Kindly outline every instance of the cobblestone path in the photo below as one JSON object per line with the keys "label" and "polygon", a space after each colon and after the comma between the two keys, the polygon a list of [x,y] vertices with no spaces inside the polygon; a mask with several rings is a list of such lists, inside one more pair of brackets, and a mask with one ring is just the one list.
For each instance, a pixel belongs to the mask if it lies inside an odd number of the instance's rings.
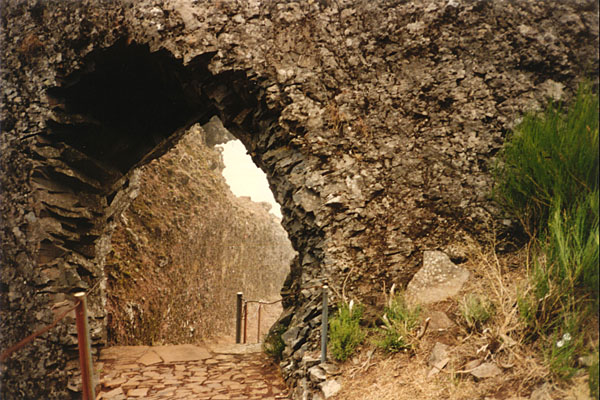
{"label": "cobblestone path", "polygon": [[251,400],[266,399],[288,399],[287,391],[278,369],[260,349],[260,345],[234,345],[229,344],[206,346],[183,345],[169,346],[120,346],[108,348],[102,351],[96,369],[100,378],[100,390],[96,399],[116,400],[143,399],[219,400],[229,399]]}

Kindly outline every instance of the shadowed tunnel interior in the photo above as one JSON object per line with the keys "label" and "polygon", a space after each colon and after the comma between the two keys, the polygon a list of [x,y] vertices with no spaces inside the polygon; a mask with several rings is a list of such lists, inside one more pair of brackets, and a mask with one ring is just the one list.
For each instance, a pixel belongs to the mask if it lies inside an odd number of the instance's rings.
{"label": "shadowed tunnel interior", "polygon": [[188,68],[164,50],[153,53],[145,46],[121,42],[111,47],[91,53],[86,61],[85,69],[65,78],[63,85],[47,92],[55,104],[54,110],[61,121],[49,121],[53,141],[65,143],[82,152],[106,168],[116,170],[124,174],[141,161],[155,158],[168,150],[169,146],[161,146],[164,140],[176,131],[198,121],[204,122],[217,112],[210,99],[201,91],[202,79],[208,79],[212,76],[201,59],[196,59]]}

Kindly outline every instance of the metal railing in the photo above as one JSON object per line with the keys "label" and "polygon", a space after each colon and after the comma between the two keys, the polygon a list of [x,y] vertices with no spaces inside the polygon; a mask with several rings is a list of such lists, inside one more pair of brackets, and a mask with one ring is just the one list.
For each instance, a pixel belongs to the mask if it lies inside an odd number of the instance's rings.
{"label": "metal railing", "polygon": [[[248,304],[253,303],[258,304],[257,319],[257,343],[260,343],[261,323],[261,310],[263,305],[270,305],[278,303],[282,301],[282,299],[271,302],[256,300],[243,300],[243,292],[238,292],[236,296],[236,343],[247,343]],[[321,340],[321,362],[324,363],[327,359],[328,325],[328,294],[329,288],[327,284],[316,286],[314,286],[322,289],[322,297],[323,305],[322,309]],[[243,342],[242,339],[242,324],[243,326]]]}
{"label": "metal railing", "polygon": [[87,298],[91,292],[97,288],[100,282],[99,280],[91,289],[86,292],[80,292],[75,295],[75,303],[70,307],[56,317],[52,323],[36,331],[15,344],[4,350],[0,355],[0,363],[8,360],[12,355],[32,342],[38,337],[49,331],[53,328],[71,312],[75,310],[80,365],[82,380],[82,400],[95,400],[95,388],[93,376],[93,364],[91,354],[91,345],[88,322],[87,311]]}
{"label": "metal railing", "polygon": [[236,343],[247,343],[248,310],[248,304],[258,304],[257,313],[257,343],[260,343],[261,333],[261,313],[263,305],[273,305],[281,302],[281,299],[270,302],[259,300],[247,300],[243,299],[243,292],[238,292],[236,296]]}

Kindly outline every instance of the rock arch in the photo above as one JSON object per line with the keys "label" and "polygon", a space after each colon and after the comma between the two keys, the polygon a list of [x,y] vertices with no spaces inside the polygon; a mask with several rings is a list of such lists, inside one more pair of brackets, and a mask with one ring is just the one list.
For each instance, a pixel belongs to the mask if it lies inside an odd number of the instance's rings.
{"label": "rock arch", "polygon": [[[2,66],[1,209],[2,274],[0,283],[1,343],[4,348],[51,320],[69,292],[88,286],[100,275],[112,216],[126,205],[129,192],[135,189],[133,168],[165,151],[188,123],[218,114],[226,126],[247,146],[256,164],[264,170],[284,211],[284,226],[299,253],[283,291],[291,327],[286,334],[285,371],[299,398],[308,382],[303,377],[302,358],[318,337],[317,291],[310,288],[326,278],[333,287],[368,303],[375,303],[382,284],[405,284],[418,267],[423,250],[441,249],[454,256],[463,234],[475,231],[485,218],[498,212],[485,196],[490,184],[488,165],[517,114],[544,103],[547,95],[571,94],[581,76],[598,77],[598,26],[596,2],[519,3],[455,2],[432,0],[421,2],[260,2],[157,0],[103,2],[11,0],[1,3]],[[3,397],[65,397],[72,341],[65,327],[61,327],[2,366]],[[95,317],[103,319],[101,296],[93,302]],[[133,85],[126,95],[117,98],[118,85]],[[113,145],[106,146],[99,134],[111,138]],[[100,95],[88,99],[90,89]]]}
{"label": "rock arch", "polygon": [[[60,79],[60,85],[48,88],[46,92],[51,113],[46,123],[46,130],[32,137],[31,151],[35,161],[30,174],[30,181],[36,198],[37,208],[30,217],[37,227],[40,240],[34,261],[39,272],[35,282],[37,290],[46,294],[50,304],[59,304],[74,293],[100,285],[89,298],[92,339],[101,345],[105,334],[105,301],[103,263],[110,246],[110,236],[115,223],[114,219],[130,202],[136,187],[136,168],[167,152],[193,123],[206,123],[213,115],[218,115],[226,127],[250,149],[256,161],[273,177],[277,175],[277,166],[265,161],[260,157],[268,150],[278,150],[276,138],[282,136],[278,112],[268,108],[265,101],[265,90],[256,79],[249,79],[247,71],[227,70],[218,74],[209,72],[208,63],[215,53],[207,53],[196,56],[185,65],[166,50],[151,52],[149,46],[119,40],[110,47],[97,49],[85,56],[80,69]],[[280,156],[296,160],[295,165],[302,163],[302,156],[287,147]],[[283,196],[296,191],[289,183],[281,187],[275,184],[276,193]],[[296,234],[294,243],[299,249],[306,245],[302,235]],[[289,220],[295,211],[283,209]],[[74,330],[68,329],[62,335],[71,336]],[[286,302],[289,309],[292,304],[288,295]],[[286,179],[271,179],[280,183]],[[73,357],[67,353],[67,361]]]}

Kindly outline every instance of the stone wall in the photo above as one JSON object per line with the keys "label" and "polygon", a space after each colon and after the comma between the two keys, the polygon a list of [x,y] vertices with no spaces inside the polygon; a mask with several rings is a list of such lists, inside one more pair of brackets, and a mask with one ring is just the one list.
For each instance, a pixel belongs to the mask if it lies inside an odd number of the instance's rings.
{"label": "stone wall", "polygon": [[[102,282],[90,299],[95,339],[101,340],[104,317],[104,264],[116,218],[132,199],[137,168],[169,150],[190,125],[218,115],[228,129],[246,145],[254,160],[266,173],[284,215],[283,223],[298,254],[282,292],[289,325],[283,371],[299,399],[305,389],[300,362],[305,351],[316,347],[318,336],[317,290],[308,288],[327,280],[333,289],[372,305],[383,285],[405,284],[417,268],[424,250],[440,249],[459,259],[462,232],[475,230],[498,212],[487,198],[490,188],[489,163],[514,121],[523,111],[542,106],[548,96],[571,96],[580,78],[598,76],[598,11],[596,1],[547,2],[423,1],[317,1],[311,2],[152,0],[135,1],[60,1],[10,0],[1,3],[2,72],[1,203],[2,228],[1,347],[5,348],[51,320],[72,293]],[[67,322],[2,364],[2,398],[67,398],[67,364],[74,359],[73,326]]]}

